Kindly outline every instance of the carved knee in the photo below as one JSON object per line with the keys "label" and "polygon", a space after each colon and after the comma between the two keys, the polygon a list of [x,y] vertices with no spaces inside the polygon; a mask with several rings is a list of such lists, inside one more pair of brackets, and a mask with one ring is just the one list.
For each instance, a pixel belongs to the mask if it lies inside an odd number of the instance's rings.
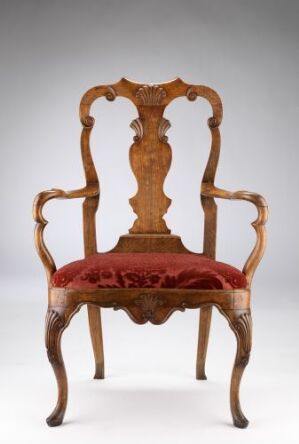
{"label": "carved knee", "polygon": [[60,337],[65,325],[64,315],[62,315],[55,309],[49,308],[47,312],[46,318],[45,337],[45,343],[47,351],[48,358],[51,364],[56,365],[62,362],[60,347]]}
{"label": "carved knee", "polygon": [[252,321],[251,317],[250,308],[245,310],[224,310],[223,312],[229,322],[229,324],[235,335],[237,340],[237,352],[236,356],[235,365],[241,365],[245,367],[249,360],[251,350],[252,342]]}

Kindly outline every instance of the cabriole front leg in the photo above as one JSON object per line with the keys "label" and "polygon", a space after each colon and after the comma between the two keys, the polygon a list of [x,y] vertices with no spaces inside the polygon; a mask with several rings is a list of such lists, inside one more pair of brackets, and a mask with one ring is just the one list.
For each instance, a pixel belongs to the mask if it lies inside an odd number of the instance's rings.
{"label": "cabriole front leg", "polygon": [[62,333],[65,328],[65,317],[63,313],[53,308],[48,308],[46,317],[45,334],[45,341],[47,350],[48,358],[53,368],[56,377],[58,389],[58,398],[56,406],[51,414],[46,420],[48,425],[52,427],[60,425],[63,420],[67,404],[68,389],[66,373],[61,351],[61,339]]}
{"label": "cabriole front leg", "polygon": [[224,310],[223,314],[228,318],[229,324],[235,335],[237,340],[237,350],[231,378],[230,397],[230,403],[233,420],[234,425],[239,428],[246,428],[249,422],[243,413],[240,405],[239,394],[240,383],[244,370],[248,363],[250,355],[252,342],[252,322],[250,309],[244,310]]}

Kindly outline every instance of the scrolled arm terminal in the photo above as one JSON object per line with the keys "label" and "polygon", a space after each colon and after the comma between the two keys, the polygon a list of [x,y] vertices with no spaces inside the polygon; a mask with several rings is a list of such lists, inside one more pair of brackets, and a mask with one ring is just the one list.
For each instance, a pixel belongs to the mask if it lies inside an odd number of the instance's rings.
{"label": "scrolled arm terminal", "polygon": [[35,232],[34,236],[36,249],[46,271],[48,282],[49,284],[53,274],[56,270],[56,266],[53,258],[45,244],[43,236],[44,229],[48,222],[43,215],[43,207],[49,200],[56,199],[92,198],[99,195],[99,188],[98,184],[92,184],[80,189],[68,191],[65,191],[61,189],[52,189],[39,193],[34,200],[33,207],[33,217],[36,223]]}

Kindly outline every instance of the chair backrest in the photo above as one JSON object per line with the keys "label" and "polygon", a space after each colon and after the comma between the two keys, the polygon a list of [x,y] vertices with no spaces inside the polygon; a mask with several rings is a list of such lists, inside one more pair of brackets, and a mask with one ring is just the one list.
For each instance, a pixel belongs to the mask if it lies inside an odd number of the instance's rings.
{"label": "chair backrest", "polygon": [[[219,128],[222,118],[222,103],[216,92],[205,86],[188,84],[179,78],[163,84],[147,85],[123,78],[118,82],[112,85],[102,85],[91,88],[84,95],[80,104],[80,117],[83,127],[81,139],[81,150],[87,185],[98,183],[98,178],[91,154],[90,145],[90,134],[95,122],[94,118],[90,114],[91,105],[97,98],[104,97],[111,102],[118,97],[125,97],[132,101],[138,110],[138,117],[131,122],[131,128],[135,131],[134,142],[130,149],[130,164],[138,184],[137,193],[129,201],[137,217],[128,235],[122,236],[113,251],[187,251],[178,236],[172,236],[163,217],[172,201],[163,192],[163,184],[170,167],[172,154],[166,133],[170,126],[170,122],[162,116],[166,106],[176,98],[184,96],[191,102],[201,97],[209,101],[213,114],[207,121],[211,132],[211,150],[202,181],[204,183],[214,183],[220,148],[220,135]],[[213,199],[202,197],[202,203],[205,216],[204,253],[211,257],[215,256],[216,228],[216,205]],[[91,197],[85,200],[83,208],[84,214],[84,229],[85,251],[86,255],[96,252],[96,240],[95,215],[98,204],[98,198]]]}

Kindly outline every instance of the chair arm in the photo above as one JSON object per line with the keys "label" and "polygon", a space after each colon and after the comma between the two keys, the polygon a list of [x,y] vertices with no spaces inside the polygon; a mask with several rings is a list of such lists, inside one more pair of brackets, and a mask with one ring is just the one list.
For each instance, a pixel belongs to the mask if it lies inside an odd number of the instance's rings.
{"label": "chair arm", "polygon": [[41,192],[35,197],[33,205],[33,217],[36,223],[34,236],[36,249],[46,271],[48,282],[49,284],[53,274],[56,270],[56,266],[54,260],[45,244],[43,236],[44,229],[48,222],[43,215],[43,207],[48,201],[55,198],[60,199],[89,198],[99,196],[99,188],[98,184],[91,184],[81,189],[69,191],[65,191],[60,189],[53,189]]}
{"label": "chair arm", "polygon": [[242,271],[246,276],[249,288],[250,287],[253,276],[257,267],[263,256],[266,246],[266,231],[265,226],[268,216],[268,208],[266,200],[260,195],[256,193],[245,191],[230,192],[216,187],[212,184],[206,183],[202,183],[201,194],[203,197],[214,198],[220,198],[232,200],[243,200],[251,202],[256,206],[258,213],[257,219],[251,224],[255,230],[257,235],[256,243],[244,266]]}

